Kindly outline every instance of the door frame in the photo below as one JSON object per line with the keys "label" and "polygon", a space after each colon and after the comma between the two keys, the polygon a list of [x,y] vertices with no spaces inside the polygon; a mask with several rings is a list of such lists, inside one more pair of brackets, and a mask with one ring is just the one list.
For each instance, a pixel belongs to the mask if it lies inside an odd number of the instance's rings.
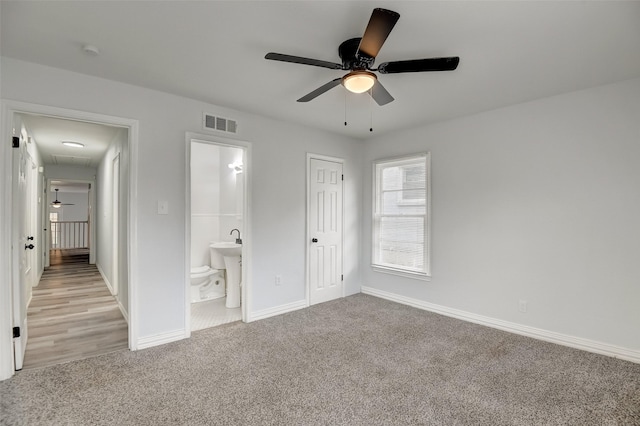
{"label": "door frame", "polygon": [[[311,236],[310,221],[310,198],[311,168],[311,160],[313,159],[338,163],[342,165],[343,176],[345,172],[345,162],[344,158],[329,156],[320,154],[316,154],[307,152],[306,167],[306,203],[305,218],[306,224],[305,247],[305,298],[307,307],[311,306],[310,301],[311,286],[310,273],[310,246],[309,244]],[[344,261],[345,253],[344,249],[345,231],[345,199],[344,180],[342,180],[342,209],[341,214],[342,218],[341,253],[342,257],[341,261],[342,269],[341,273],[344,277]],[[341,293],[341,298],[344,298],[346,293],[346,283],[343,279]]]}
{"label": "door frame", "polygon": [[185,139],[185,263],[185,328],[184,332],[185,338],[189,338],[191,334],[190,266],[191,262],[191,142],[197,142],[241,149],[243,153],[244,192],[243,197],[243,210],[242,263],[241,307],[242,321],[246,323],[252,321],[250,308],[252,300],[252,242],[251,213],[252,169],[251,165],[252,155],[252,144],[249,142],[193,132],[186,132]]}
{"label": "door frame", "polygon": [[[111,281],[112,293],[115,297],[119,294],[120,280],[120,268],[119,255],[120,233],[120,172],[121,165],[119,151],[113,158],[111,162],[112,181],[111,184],[111,203],[112,225],[111,248],[112,264]],[[92,240],[91,247],[95,246]]]}
{"label": "door frame", "polygon": [[89,264],[96,264],[95,228],[95,220],[96,222],[95,212],[96,196],[95,191],[96,183],[95,179],[90,180],[84,179],[69,179],[57,177],[50,177],[45,174],[45,185],[46,199],[45,209],[46,215],[43,221],[47,227],[46,235],[47,267],[50,267],[51,235],[51,226],[49,205],[54,201],[54,198],[49,190],[52,186],[52,181],[60,181],[72,183],[81,183],[89,185],[88,194],[88,204],[89,210],[88,214],[89,230]]}
{"label": "door frame", "polygon": [[38,104],[11,100],[1,100],[2,111],[0,132],[5,142],[0,144],[0,150],[4,173],[0,173],[0,200],[2,205],[0,225],[0,380],[4,380],[15,374],[12,335],[14,308],[12,300],[13,288],[11,277],[13,267],[12,256],[12,247],[15,243],[12,234],[13,215],[11,205],[12,195],[12,149],[10,143],[13,132],[13,118],[16,113],[39,115],[90,122],[119,127],[128,128],[129,182],[128,209],[127,214],[128,228],[127,243],[129,247],[128,254],[129,312],[128,333],[130,350],[136,350],[138,345],[138,275],[137,210],[138,150],[139,126],[138,120]]}

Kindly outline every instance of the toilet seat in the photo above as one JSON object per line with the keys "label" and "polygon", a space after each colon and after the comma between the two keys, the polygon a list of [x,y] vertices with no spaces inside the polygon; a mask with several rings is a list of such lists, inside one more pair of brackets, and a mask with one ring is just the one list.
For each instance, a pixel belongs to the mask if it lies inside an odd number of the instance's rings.
{"label": "toilet seat", "polygon": [[217,269],[212,269],[211,267],[207,266],[198,266],[196,267],[192,267],[190,271],[190,277],[195,279],[200,278],[204,278],[210,276],[219,272]]}

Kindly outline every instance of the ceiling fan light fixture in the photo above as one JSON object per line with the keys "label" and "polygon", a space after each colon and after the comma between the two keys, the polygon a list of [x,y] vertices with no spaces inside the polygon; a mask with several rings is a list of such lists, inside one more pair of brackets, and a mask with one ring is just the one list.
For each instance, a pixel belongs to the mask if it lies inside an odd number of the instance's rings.
{"label": "ceiling fan light fixture", "polygon": [[376,75],[371,72],[363,70],[356,70],[345,75],[342,80],[342,83],[345,88],[353,93],[363,93],[369,91],[374,85],[377,79]]}
{"label": "ceiling fan light fixture", "polygon": [[61,204],[59,203],[52,203],[52,207],[55,208],[60,208],[61,206]]}

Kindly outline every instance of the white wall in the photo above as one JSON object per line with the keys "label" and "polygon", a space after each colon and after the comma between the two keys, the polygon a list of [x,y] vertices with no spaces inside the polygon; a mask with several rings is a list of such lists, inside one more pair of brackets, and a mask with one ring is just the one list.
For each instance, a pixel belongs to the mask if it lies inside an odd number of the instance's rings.
{"label": "white wall", "polygon": [[[59,214],[58,221],[89,221],[89,197],[88,192],[64,192],[60,190],[57,195],[59,201],[64,204],[73,204],[71,205],[62,205],[61,207],[57,208],[49,206],[49,212],[56,212]],[[51,190],[49,195],[51,200],[56,200],[56,192]]]}
{"label": "white wall", "polygon": [[115,158],[119,156],[120,166],[119,191],[119,238],[118,265],[119,271],[117,279],[118,289],[116,297],[127,318],[128,314],[129,293],[127,267],[127,257],[128,245],[126,244],[127,230],[128,173],[127,166],[129,160],[128,145],[128,130],[120,129],[116,134],[107,151],[101,160],[96,173],[96,242],[96,265],[110,285],[114,284],[113,231],[114,208],[113,203],[113,163]]}
{"label": "white wall", "polygon": [[65,165],[47,165],[45,168],[45,174],[48,179],[61,180],[91,181],[95,179],[96,175],[96,168]]}
{"label": "white wall", "polygon": [[[185,133],[189,131],[203,133],[201,122],[203,111],[237,119],[239,124],[238,138],[252,143],[252,196],[249,201],[252,212],[253,304],[248,308],[252,312],[305,300],[305,197],[306,153],[310,152],[345,158],[347,210],[345,248],[346,257],[344,264],[347,294],[359,292],[359,231],[361,176],[360,142],[304,127],[276,121],[160,92],[2,57],[2,93],[5,98],[14,100],[134,119],[139,121],[137,197],[133,201],[139,215],[131,219],[137,224],[136,239],[138,245],[137,264],[131,266],[138,297],[137,310],[139,321],[137,336],[148,338],[185,329],[186,287],[184,234],[185,224]],[[169,215],[157,215],[157,200],[168,200]],[[276,287],[274,281],[275,274],[282,274],[282,284]]]}
{"label": "white wall", "polygon": [[227,165],[242,159],[242,149],[192,141],[190,162],[191,170],[191,267],[197,266],[210,265],[210,259],[209,246],[211,242],[224,241],[231,241],[235,240],[229,233],[234,228],[243,231],[241,215],[243,206],[237,200],[242,198],[242,187],[238,188],[237,181],[238,175]]}
{"label": "white wall", "polygon": [[190,252],[191,266],[201,266],[210,264],[209,253],[209,243],[220,240],[220,194],[221,190],[220,181],[220,146],[202,143],[191,143],[191,248]]}
{"label": "white wall", "polygon": [[[640,349],[640,308],[640,270],[637,266],[640,255],[640,166],[640,78],[620,83],[562,95],[459,119],[378,137],[365,146],[363,248],[363,285],[450,308],[635,350]],[[431,283],[372,272],[370,267],[371,201],[371,162],[375,159],[431,150],[432,156],[432,252],[433,278]],[[528,312],[517,311],[520,299],[528,301]]]}

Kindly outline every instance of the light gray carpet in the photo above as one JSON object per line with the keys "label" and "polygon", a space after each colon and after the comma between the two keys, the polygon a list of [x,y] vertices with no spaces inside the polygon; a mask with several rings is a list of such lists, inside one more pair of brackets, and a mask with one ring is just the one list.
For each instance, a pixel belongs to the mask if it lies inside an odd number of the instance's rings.
{"label": "light gray carpet", "polygon": [[136,352],[125,351],[42,369],[19,372],[14,378],[0,383],[0,422],[4,425],[270,425],[393,425],[402,424],[463,425],[640,425],[640,365],[563,347],[452,319],[365,295],[358,295],[249,324],[235,323],[194,333],[191,339]]}

